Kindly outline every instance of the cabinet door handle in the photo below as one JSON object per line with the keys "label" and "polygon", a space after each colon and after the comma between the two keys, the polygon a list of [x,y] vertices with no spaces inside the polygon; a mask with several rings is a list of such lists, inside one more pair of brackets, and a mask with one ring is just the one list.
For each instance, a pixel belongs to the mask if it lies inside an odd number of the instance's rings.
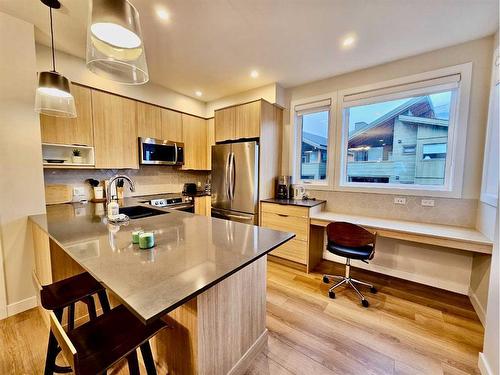
{"label": "cabinet door handle", "polygon": [[290,215],[284,214],[279,214],[279,213],[276,215],[283,217],[287,217]]}

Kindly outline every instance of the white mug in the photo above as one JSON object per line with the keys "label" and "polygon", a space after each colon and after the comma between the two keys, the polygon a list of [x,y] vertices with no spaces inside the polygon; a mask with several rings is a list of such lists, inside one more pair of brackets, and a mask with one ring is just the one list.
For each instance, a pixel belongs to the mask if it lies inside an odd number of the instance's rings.
{"label": "white mug", "polygon": [[295,185],[293,188],[293,195],[294,199],[303,199],[303,198],[305,194],[305,189],[303,186]]}

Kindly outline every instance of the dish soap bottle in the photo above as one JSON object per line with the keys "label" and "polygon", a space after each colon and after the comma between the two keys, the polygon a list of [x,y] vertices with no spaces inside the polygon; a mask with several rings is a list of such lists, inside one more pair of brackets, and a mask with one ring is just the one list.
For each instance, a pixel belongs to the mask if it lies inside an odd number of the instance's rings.
{"label": "dish soap bottle", "polygon": [[113,200],[108,204],[107,209],[107,215],[109,220],[116,220],[119,214],[119,205],[117,201]]}

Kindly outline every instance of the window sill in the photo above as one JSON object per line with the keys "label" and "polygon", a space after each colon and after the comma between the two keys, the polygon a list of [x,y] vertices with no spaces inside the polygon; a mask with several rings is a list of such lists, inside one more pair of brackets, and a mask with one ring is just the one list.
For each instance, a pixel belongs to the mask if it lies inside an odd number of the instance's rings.
{"label": "window sill", "polygon": [[427,197],[458,198],[457,199],[462,197],[462,191],[453,191],[441,189],[430,189],[399,187],[393,187],[365,186],[343,185],[338,185],[333,190],[337,191],[379,194],[402,195],[408,196]]}

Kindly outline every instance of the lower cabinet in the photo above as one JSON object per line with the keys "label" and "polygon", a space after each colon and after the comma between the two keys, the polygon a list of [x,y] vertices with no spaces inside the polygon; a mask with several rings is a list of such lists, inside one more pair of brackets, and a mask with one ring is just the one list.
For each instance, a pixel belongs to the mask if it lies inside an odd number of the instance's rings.
{"label": "lower cabinet", "polygon": [[194,208],[195,214],[207,216],[211,217],[211,196],[200,196],[194,198]]}
{"label": "lower cabinet", "polygon": [[303,207],[262,202],[261,205],[261,226],[277,230],[295,233],[296,237],[271,252],[271,255],[295,262],[303,265],[307,265],[308,258],[309,238],[309,208]]}

